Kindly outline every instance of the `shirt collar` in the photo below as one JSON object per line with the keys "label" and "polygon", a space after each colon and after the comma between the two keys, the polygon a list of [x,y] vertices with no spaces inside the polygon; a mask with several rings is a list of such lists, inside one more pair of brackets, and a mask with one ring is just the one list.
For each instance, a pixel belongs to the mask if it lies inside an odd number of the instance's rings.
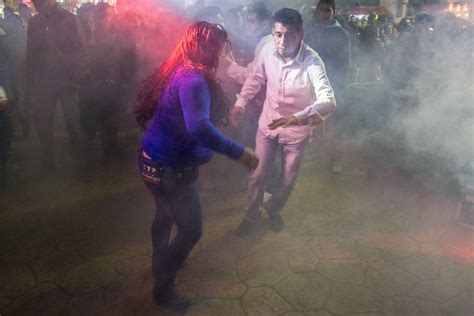
{"label": "shirt collar", "polygon": [[[298,49],[298,52],[294,59],[291,60],[292,63],[296,62],[297,63],[303,63],[304,59],[304,53],[305,49],[304,48],[305,44],[302,40]],[[278,53],[275,46],[275,49],[273,55],[275,56],[281,60],[283,60],[279,54]]]}

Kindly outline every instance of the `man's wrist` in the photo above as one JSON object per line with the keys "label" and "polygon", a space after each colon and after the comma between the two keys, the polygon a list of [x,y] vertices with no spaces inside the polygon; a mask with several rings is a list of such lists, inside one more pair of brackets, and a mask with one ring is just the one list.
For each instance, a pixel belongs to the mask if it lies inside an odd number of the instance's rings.
{"label": "man's wrist", "polygon": [[239,108],[242,110],[244,110],[248,102],[244,97],[239,94],[237,95],[237,99],[234,105],[234,107]]}

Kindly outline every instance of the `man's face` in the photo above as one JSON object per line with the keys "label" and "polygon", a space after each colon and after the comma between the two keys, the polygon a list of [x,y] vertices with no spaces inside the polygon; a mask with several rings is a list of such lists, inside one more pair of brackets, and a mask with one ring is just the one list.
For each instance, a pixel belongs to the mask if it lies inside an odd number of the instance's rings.
{"label": "man's face", "polygon": [[247,17],[247,21],[246,25],[248,34],[252,36],[257,36],[268,30],[269,24],[268,26],[268,21],[260,21],[256,13],[250,13]]}
{"label": "man's face", "polygon": [[286,26],[279,22],[274,23],[273,35],[274,39],[276,48],[278,53],[281,57],[286,58],[292,56],[300,46],[303,36],[303,30],[299,31],[293,26]]}
{"label": "man's face", "polygon": [[3,0],[3,3],[5,7],[12,7],[13,5],[13,1],[11,0]]}
{"label": "man's face", "polygon": [[52,8],[55,4],[55,0],[34,0],[32,1],[35,7],[36,11],[40,13],[45,12]]}
{"label": "man's face", "polygon": [[318,23],[323,24],[331,24],[333,20],[334,16],[334,11],[330,4],[324,3],[318,3],[316,11],[316,15]]}

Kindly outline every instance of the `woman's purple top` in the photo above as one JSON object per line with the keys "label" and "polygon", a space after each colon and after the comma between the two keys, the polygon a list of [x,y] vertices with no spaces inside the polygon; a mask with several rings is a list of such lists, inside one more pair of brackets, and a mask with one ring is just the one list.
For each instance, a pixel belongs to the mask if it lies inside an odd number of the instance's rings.
{"label": "woman's purple top", "polygon": [[172,77],[163,95],[161,102],[143,139],[142,144],[143,150],[154,160],[173,167],[181,167],[202,165],[211,160],[214,151],[228,156],[237,160],[242,154],[245,147],[222,134],[210,121],[210,106],[211,100],[209,88],[203,76],[192,69],[180,67]]}

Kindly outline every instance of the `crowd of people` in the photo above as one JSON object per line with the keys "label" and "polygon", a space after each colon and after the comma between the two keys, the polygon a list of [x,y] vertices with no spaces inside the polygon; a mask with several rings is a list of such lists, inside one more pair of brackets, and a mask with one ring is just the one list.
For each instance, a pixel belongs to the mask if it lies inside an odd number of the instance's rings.
{"label": "crowd of people", "polygon": [[[15,13],[11,7],[5,7],[0,29],[1,53],[1,84],[9,100],[9,105],[2,113],[2,124],[0,176],[5,183],[6,163],[13,134],[13,120],[17,129],[16,134],[27,139],[31,134],[30,122],[33,117],[41,145],[41,166],[46,174],[56,167],[53,139],[53,123],[58,99],[62,107],[70,140],[72,157],[81,157],[78,162],[82,174],[90,176],[96,155],[93,148],[94,138],[99,131],[105,157],[111,158],[119,155],[117,139],[119,124],[126,116],[130,116],[139,82],[144,79],[147,72],[163,61],[175,41],[172,34],[182,29],[191,21],[202,20],[223,25],[227,30],[232,47],[232,57],[220,62],[219,77],[231,102],[246,78],[235,65],[246,67],[258,53],[272,31],[272,12],[262,3],[232,8],[224,12],[218,7],[206,6],[203,0],[177,14],[162,8],[158,10],[149,2],[131,5],[126,1],[118,1],[116,8],[104,3],[84,3],[77,11],[77,17],[63,9],[55,1],[35,0],[39,14],[32,19],[33,11],[25,5],[20,5]],[[345,11],[336,9],[334,1],[321,1],[300,7],[305,30],[304,41],[322,57],[336,95],[341,96],[349,83],[380,82],[389,83],[394,90],[406,88],[428,58],[433,58],[443,50],[453,50],[453,46],[461,49],[461,60],[470,59],[469,37],[473,34],[471,24],[447,12],[437,17],[421,12],[411,17],[404,17],[397,25],[392,16],[372,14],[359,19]],[[253,146],[257,122],[265,95],[264,90],[252,100],[258,105],[248,108],[241,135],[245,143]],[[42,7],[55,6],[54,14],[41,14]]]}
{"label": "crowd of people", "polygon": [[[337,12],[334,0],[320,0],[312,4],[310,14],[287,8],[277,10],[274,14],[262,3],[233,8],[224,12],[217,6],[206,6],[200,0],[179,15],[145,2],[131,6],[122,1],[115,8],[105,3],[81,5],[76,15],[64,10],[55,0],[33,0],[37,14],[22,5],[16,14],[10,6],[4,9],[4,18],[0,24],[0,84],[2,88],[0,102],[0,182],[5,183],[14,125],[21,129],[20,137],[30,138],[30,114],[33,118],[40,143],[39,155],[43,175],[54,173],[56,168],[53,128],[57,104],[61,104],[70,142],[70,153],[76,162],[82,180],[91,181],[98,156],[93,142],[99,132],[105,161],[120,157],[118,131],[124,118],[136,115],[138,123],[145,130],[139,153],[140,174],[156,201],[156,214],[152,227],[152,268],[156,281],[154,291],[155,301],[177,310],[186,310],[191,302],[175,293],[174,282],[177,272],[201,236],[202,220],[197,181],[200,167],[211,160],[214,151],[239,162],[250,171],[247,206],[244,218],[236,230],[237,236],[244,237],[252,232],[264,211],[268,214],[271,231],[280,232],[284,226],[281,213],[293,189],[314,127],[324,122],[338,130],[331,116],[336,107],[352,102],[344,94],[349,84],[383,82],[393,91],[404,90],[422,72],[431,71],[432,62],[443,63],[448,51],[456,58],[455,68],[462,66],[462,61],[472,59],[472,27],[450,14],[435,17],[421,12],[396,24],[392,17],[373,14],[360,20],[351,15]],[[272,185],[270,180],[278,151],[282,159],[280,174]],[[177,235],[171,238],[171,226],[177,225]],[[230,123],[234,131],[225,129],[226,123]],[[337,160],[338,153],[334,151],[332,159]],[[461,75],[459,85],[466,85]],[[182,29],[184,36],[175,38]]]}

